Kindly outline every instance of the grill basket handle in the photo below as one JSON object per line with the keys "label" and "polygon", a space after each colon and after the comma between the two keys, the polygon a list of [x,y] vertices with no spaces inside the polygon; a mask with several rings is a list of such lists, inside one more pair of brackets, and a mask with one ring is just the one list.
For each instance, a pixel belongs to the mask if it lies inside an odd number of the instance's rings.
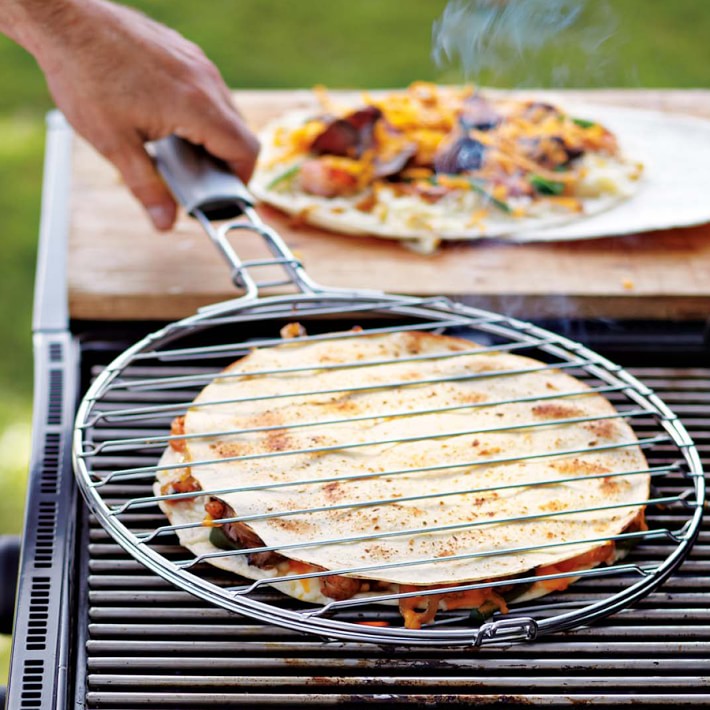
{"label": "grill basket handle", "polygon": [[158,169],[176,198],[189,214],[194,216],[196,211],[202,212],[208,219],[219,220],[237,217],[243,213],[245,207],[253,207],[253,199],[242,181],[236,177],[224,162],[211,155],[202,147],[191,143],[175,135],[171,135],[150,144],[149,148],[153,155]]}
{"label": "grill basket handle", "polygon": [[[237,287],[244,290],[243,300],[254,300],[261,288],[291,285],[303,293],[318,293],[326,290],[308,277],[301,264],[278,233],[263,222],[254,207],[254,199],[240,179],[234,175],[225,163],[211,155],[203,148],[174,135],[147,144],[157,167],[180,204],[199,222],[230,265],[232,279]],[[242,262],[228,240],[228,234],[235,230],[250,231],[261,236],[274,258],[253,260]],[[267,281],[256,281],[248,270],[264,266],[279,266],[285,273],[280,279]],[[216,228],[212,220],[229,220]]]}

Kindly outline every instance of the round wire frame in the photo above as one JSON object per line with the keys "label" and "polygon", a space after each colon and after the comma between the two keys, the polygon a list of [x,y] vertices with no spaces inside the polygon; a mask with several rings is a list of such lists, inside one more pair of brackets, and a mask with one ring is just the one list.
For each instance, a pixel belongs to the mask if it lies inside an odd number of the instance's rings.
{"label": "round wire frame", "polygon": [[[79,406],[74,435],[73,454],[77,483],[92,513],[109,533],[133,558],[176,586],[212,604],[265,622],[330,639],[400,645],[449,646],[521,641],[582,625],[623,610],[658,587],[683,562],[699,532],[706,494],[700,457],[681,422],[650,389],[624,369],[579,343],[523,321],[436,298],[428,299],[378,294],[334,292],[330,294],[300,294],[220,304],[157,331],[126,350],[97,376]],[[673,523],[655,525],[648,532],[615,536],[640,538],[640,544],[623,563],[574,572],[575,577],[586,580],[618,578],[618,588],[576,598],[573,584],[561,598],[543,599],[480,623],[461,611],[443,614],[432,624],[419,629],[362,625],[356,613],[365,608],[369,619],[384,607],[356,599],[315,606],[259,599],[264,581],[226,587],[211,581],[199,565],[171,560],[160,551],[163,526],[147,532],[130,520],[136,481],[150,491],[155,465],[116,470],[105,447],[95,442],[95,433],[101,425],[121,426],[121,410],[131,424],[141,420],[141,408],[120,409],[108,395],[126,387],[123,377],[134,369],[133,388],[150,402],[144,416],[178,415],[180,407],[162,399],[170,392],[171,367],[193,365],[206,359],[237,357],[256,345],[277,344],[280,325],[294,321],[323,330],[306,338],[327,338],[334,322],[340,328],[372,322],[361,334],[416,329],[465,337],[490,348],[533,351],[535,358],[598,383],[599,391],[620,399],[653,424],[653,436],[638,439],[647,452],[662,448],[661,466],[648,469],[655,481],[671,481],[674,495],[653,498],[648,502]],[[170,440],[167,436],[136,435],[129,425],[118,452],[140,449]],[[272,335],[234,342],[225,335],[265,330]],[[642,553],[646,539],[665,550],[649,563]],[[126,499],[117,499],[109,484],[128,480]],[[189,373],[173,380],[180,386],[193,382]],[[488,582],[465,586],[471,589],[493,586]]]}

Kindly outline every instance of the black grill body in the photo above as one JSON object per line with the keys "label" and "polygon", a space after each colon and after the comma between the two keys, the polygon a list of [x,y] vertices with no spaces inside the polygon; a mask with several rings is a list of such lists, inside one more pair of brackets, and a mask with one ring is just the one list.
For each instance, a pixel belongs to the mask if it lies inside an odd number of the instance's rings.
{"label": "black grill body", "polygon": [[[69,321],[63,265],[66,255],[66,186],[61,168],[67,157],[63,129],[55,115],[50,123],[35,319],[36,380],[31,467],[7,707],[16,710],[36,708],[148,708],[347,706],[398,704],[420,707],[470,705],[709,705],[710,694],[710,526],[706,523],[688,560],[662,587],[632,608],[586,628],[546,637],[529,644],[494,644],[479,648],[434,649],[387,647],[331,641],[256,622],[210,606],[173,587],[135,562],[90,516],[76,492],[70,460],[71,434],[77,400],[95,372],[131,343],[161,325],[157,323],[82,323]],[[710,463],[710,355],[702,324],[569,322],[543,324],[583,342],[621,364],[653,389],[682,420],[696,443],[706,469]],[[581,595],[593,585],[596,594],[604,581],[591,579],[574,585]],[[172,552],[176,541],[165,539],[166,555]]]}

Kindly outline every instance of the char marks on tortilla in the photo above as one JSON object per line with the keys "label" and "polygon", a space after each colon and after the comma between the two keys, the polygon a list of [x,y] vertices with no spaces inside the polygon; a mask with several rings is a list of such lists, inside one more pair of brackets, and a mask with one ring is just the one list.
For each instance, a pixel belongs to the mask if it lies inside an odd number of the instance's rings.
{"label": "char marks on tortilla", "polygon": [[[218,495],[267,546],[274,547],[287,558],[328,571],[354,570],[348,576],[398,585],[444,585],[510,577],[593,553],[603,539],[624,532],[638,517],[649,495],[647,464],[630,427],[606,399],[562,371],[518,355],[481,349],[469,341],[419,331],[288,343],[256,350],[233,364],[203,390],[185,416],[186,443],[182,459],[203,491],[230,489]],[[180,504],[165,501],[160,505],[173,522],[203,520],[205,495]],[[248,578],[276,576],[277,571],[250,566],[242,554],[209,560]],[[217,551],[209,542],[209,527],[178,530],[180,542],[198,554]],[[324,600],[316,580],[277,585],[287,594],[310,601]],[[157,489],[176,477],[175,470],[159,472]],[[169,449],[164,460],[176,461],[176,453]]]}

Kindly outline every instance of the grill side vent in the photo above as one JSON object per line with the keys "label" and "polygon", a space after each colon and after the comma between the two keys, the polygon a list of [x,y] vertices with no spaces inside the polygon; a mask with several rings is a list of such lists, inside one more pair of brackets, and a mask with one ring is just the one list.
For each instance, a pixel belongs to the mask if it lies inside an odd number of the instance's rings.
{"label": "grill side vent", "polygon": [[59,484],[58,474],[62,451],[60,434],[55,433],[49,433],[45,436],[44,453],[42,464],[40,488],[42,493],[50,494],[58,492]]}
{"label": "grill side vent", "polygon": [[61,343],[52,343],[49,347],[49,356],[50,362],[55,363],[61,362],[63,357],[63,348]]}
{"label": "grill side vent", "polygon": [[39,504],[36,529],[36,550],[34,562],[34,567],[37,569],[51,567],[54,550],[54,543],[56,532],[56,527],[57,507],[55,502],[49,501],[44,501]]}
{"label": "grill side vent", "polygon": [[55,369],[49,371],[49,391],[47,413],[47,424],[51,426],[59,426],[62,422],[62,414],[64,389],[63,386],[63,374],[61,370]]}
{"label": "grill side vent", "polygon": [[50,707],[65,708],[66,683],[69,634],[67,629],[72,565],[69,560],[74,538],[74,520],[71,514],[75,492],[70,459],[70,428],[73,415],[78,361],[71,357],[74,345],[68,333],[35,334],[35,406],[27,506],[33,513],[30,525],[25,529],[18,585],[18,603],[15,621],[12,658],[7,696],[7,707],[22,710]]}
{"label": "grill side vent", "polygon": [[22,691],[21,696],[23,708],[40,708],[42,703],[42,686],[44,667],[44,662],[41,660],[27,660],[24,665],[24,669],[22,679]]}
{"label": "grill side vent", "polygon": [[[42,651],[46,649],[47,637],[47,628],[49,604],[49,600],[51,588],[50,579],[47,577],[38,577],[33,580],[30,594],[31,598],[29,610],[28,632],[26,641],[28,650]],[[28,660],[25,666],[31,661]]]}

